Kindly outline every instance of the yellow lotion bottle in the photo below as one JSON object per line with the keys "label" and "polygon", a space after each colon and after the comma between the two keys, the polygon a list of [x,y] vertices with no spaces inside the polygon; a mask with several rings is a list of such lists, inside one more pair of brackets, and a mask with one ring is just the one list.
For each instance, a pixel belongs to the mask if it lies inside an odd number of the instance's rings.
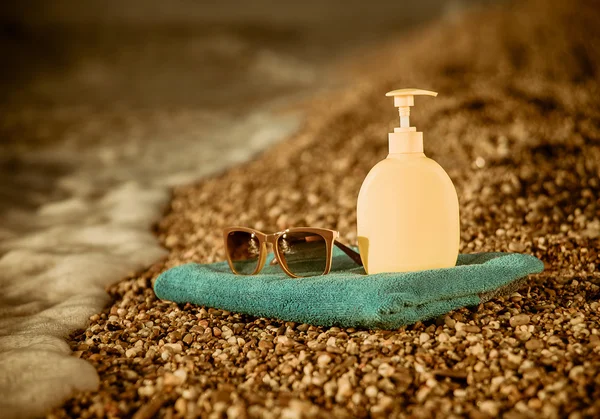
{"label": "yellow lotion bottle", "polygon": [[401,272],[443,268],[455,266],[458,255],[460,232],[458,197],[452,181],[442,167],[423,153],[423,134],[409,124],[410,107],[414,105],[414,95],[438,96],[435,92],[417,89],[400,89],[385,94],[394,97],[394,105],[399,108],[400,126],[389,134],[389,155],[370,171],[360,189],[357,208],[358,243],[364,266],[368,274],[384,272]]}

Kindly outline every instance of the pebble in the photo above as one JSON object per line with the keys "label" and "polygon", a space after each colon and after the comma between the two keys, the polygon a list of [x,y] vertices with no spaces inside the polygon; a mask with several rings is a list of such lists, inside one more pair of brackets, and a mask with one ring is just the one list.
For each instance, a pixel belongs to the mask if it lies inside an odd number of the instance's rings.
{"label": "pebble", "polygon": [[183,346],[179,343],[168,343],[163,346],[163,347],[165,350],[169,350],[176,354],[178,354],[182,352],[183,350]]}
{"label": "pebble", "polygon": [[196,389],[194,388],[190,388],[182,391],[182,396],[184,399],[192,401],[197,399],[198,397],[198,393]]}
{"label": "pebble", "polygon": [[330,355],[326,354],[321,354],[323,355],[319,355],[317,359],[317,363],[320,367],[324,367],[328,365],[331,361],[332,359]]}
{"label": "pebble", "polygon": [[395,372],[395,368],[386,363],[383,363],[379,365],[378,370],[379,375],[383,376],[384,377],[391,377]]}
{"label": "pebble", "polygon": [[455,389],[453,393],[455,397],[460,398],[466,397],[467,393],[468,392],[464,389]]}
{"label": "pebble", "polygon": [[155,390],[154,386],[150,385],[146,385],[148,386],[143,386],[138,388],[138,394],[143,397],[150,397],[155,394]]}
{"label": "pebble", "polygon": [[585,367],[583,365],[579,365],[574,367],[569,371],[569,377],[571,380],[575,381],[577,380],[579,376],[583,375],[585,371]]}
{"label": "pebble", "polygon": [[542,341],[538,339],[530,339],[532,340],[528,340],[525,344],[525,347],[529,350],[537,350],[543,348],[544,346]]}
{"label": "pebble", "polygon": [[186,371],[182,369],[178,369],[172,373],[166,372],[164,378],[164,385],[167,386],[177,386],[183,384],[187,379],[187,373]]}
{"label": "pebble", "polygon": [[269,350],[274,348],[274,344],[271,341],[261,340],[258,345],[259,348],[265,350]]}
{"label": "pebble", "polygon": [[492,417],[497,417],[499,413],[498,403],[495,402],[491,400],[487,400],[480,402],[478,405],[480,410],[487,415],[491,416]]}
{"label": "pebble", "polygon": [[174,405],[175,411],[179,414],[183,416],[185,416],[187,412],[187,401],[183,398],[178,398],[175,403]]}
{"label": "pebble", "polygon": [[365,390],[365,395],[370,398],[374,398],[378,396],[379,391],[376,386],[370,385],[372,386],[368,386]]}
{"label": "pebble", "polygon": [[337,388],[336,401],[341,402],[348,398],[353,394],[353,390],[351,382],[349,378],[343,375],[337,382]]}
{"label": "pebble", "polygon": [[510,324],[513,328],[518,326],[525,325],[529,324],[529,323],[531,319],[529,315],[525,314],[520,314],[514,316],[510,318]]}
{"label": "pebble", "polygon": [[228,419],[242,419],[246,418],[246,411],[243,405],[237,404],[235,404],[227,408],[226,413]]}
{"label": "pebble", "polygon": [[464,327],[463,330],[470,333],[480,333],[481,331],[481,330],[478,326],[474,325],[468,325]]}
{"label": "pebble", "polygon": [[346,351],[348,354],[355,355],[359,353],[359,347],[357,343],[353,341],[350,341],[346,346]]}
{"label": "pebble", "polygon": [[136,356],[141,353],[143,349],[139,347],[135,346],[131,348],[130,348],[125,351],[125,354],[127,358],[131,358]]}
{"label": "pebble", "polygon": [[[233,337],[234,333],[233,330],[226,326],[223,326],[221,329],[223,338],[228,339],[232,337]],[[215,336],[219,336],[216,334],[215,332]]]}
{"label": "pebble", "polygon": [[508,247],[509,247],[509,250],[515,252],[521,252],[525,251],[526,247],[525,245],[521,243],[511,242]]}

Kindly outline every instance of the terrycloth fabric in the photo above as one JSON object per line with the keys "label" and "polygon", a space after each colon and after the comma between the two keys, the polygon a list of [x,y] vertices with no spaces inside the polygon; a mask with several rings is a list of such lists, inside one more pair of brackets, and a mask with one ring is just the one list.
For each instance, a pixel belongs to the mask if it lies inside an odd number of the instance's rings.
{"label": "terrycloth fabric", "polygon": [[502,290],[514,291],[514,284],[527,275],[543,271],[544,264],[534,256],[512,253],[460,254],[456,266],[451,268],[405,273],[384,273],[366,276],[363,268],[359,267],[340,251],[335,249],[332,273],[328,275],[297,279],[291,278],[284,274],[279,266],[268,265],[273,256],[270,255],[261,273],[253,276],[233,275],[226,262],[202,265],[192,263],[173,268],[161,274],[154,284],[155,293],[159,298],[180,303],[190,303],[258,316],[325,326],[334,326],[394,329],[400,326],[435,317],[461,307],[476,305],[500,294]]}

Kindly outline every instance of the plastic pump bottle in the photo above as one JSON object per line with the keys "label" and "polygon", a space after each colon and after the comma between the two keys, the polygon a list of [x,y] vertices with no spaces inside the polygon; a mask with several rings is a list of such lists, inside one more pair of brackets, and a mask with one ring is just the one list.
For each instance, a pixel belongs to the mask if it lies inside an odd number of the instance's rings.
{"label": "plastic pump bottle", "polygon": [[409,124],[410,107],[414,105],[414,95],[438,96],[436,92],[417,89],[400,89],[385,94],[394,97],[394,105],[399,108],[400,126],[389,134],[389,155],[370,171],[362,185],[359,193],[357,211],[358,243],[364,266],[368,274],[384,272],[401,272],[443,268],[455,266],[458,255],[460,232],[458,197],[452,181],[442,167],[423,153],[423,134]]}

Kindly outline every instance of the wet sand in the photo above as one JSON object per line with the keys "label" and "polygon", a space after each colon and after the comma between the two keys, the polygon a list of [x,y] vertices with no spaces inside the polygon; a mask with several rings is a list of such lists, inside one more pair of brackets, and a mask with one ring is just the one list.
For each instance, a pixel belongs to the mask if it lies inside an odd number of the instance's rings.
{"label": "wet sand", "polygon": [[[395,39],[360,60],[349,61],[337,71],[355,77],[355,84],[311,102],[299,133],[253,161],[196,184],[176,188],[167,212],[155,232],[169,252],[165,259],[109,288],[114,304],[92,317],[88,328],[72,335],[71,346],[77,356],[95,365],[101,378],[99,391],[78,394],[49,417],[152,417],[155,413],[167,417],[405,417],[532,417],[592,417],[600,415],[600,329],[600,283],[598,247],[600,232],[600,107],[598,82],[600,65],[600,14],[591,4],[532,1],[512,8],[483,10]],[[396,112],[384,92],[405,85],[440,91],[438,98],[421,100],[410,120],[425,133],[425,152],[445,167],[456,185],[461,206],[461,252],[512,251],[534,254],[546,263],[546,272],[530,279],[518,293],[394,331],[370,331],[309,326],[156,300],[150,283],[162,270],[185,262],[210,262],[223,259],[220,229],[235,223],[267,231],[297,225],[312,225],[338,229],[346,243],[355,243],[355,206],[358,190],[369,169],[387,153],[386,135],[396,124]]]}

